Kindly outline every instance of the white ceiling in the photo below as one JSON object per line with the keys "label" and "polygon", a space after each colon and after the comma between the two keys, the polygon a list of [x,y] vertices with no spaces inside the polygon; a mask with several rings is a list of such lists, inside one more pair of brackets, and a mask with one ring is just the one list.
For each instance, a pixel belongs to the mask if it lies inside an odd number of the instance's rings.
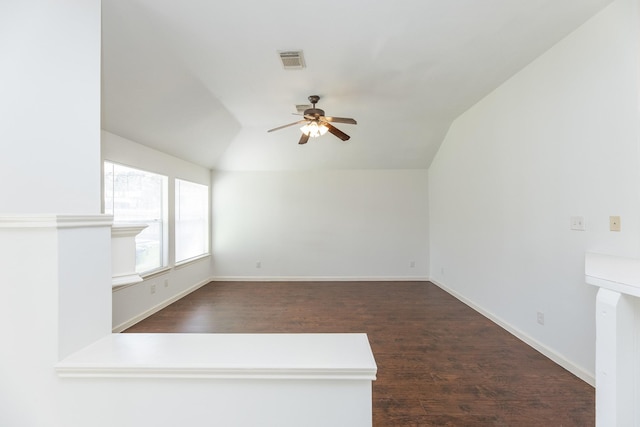
{"label": "white ceiling", "polygon": [[[103,94],[102,125],[105,130],[212,169],[245,170],[349,169],[399,169],[428,167],[453,119],[608,4],[611,0],[334,0],[313,3],[297,0],[243,0],[227,1],[197,0],[103,0]],[[307,96],[314,94],[322,96],[318,105],[327,115],[356,118],[358,125],[335,125],[353,137],[346,143],[329,134],[298,146],[300,131],[296,125],[270,134],[266,130],[297,120],[295,105],[308,103]],[[277,51],[303,49],[307,67],[302,70],[283,70]]]}

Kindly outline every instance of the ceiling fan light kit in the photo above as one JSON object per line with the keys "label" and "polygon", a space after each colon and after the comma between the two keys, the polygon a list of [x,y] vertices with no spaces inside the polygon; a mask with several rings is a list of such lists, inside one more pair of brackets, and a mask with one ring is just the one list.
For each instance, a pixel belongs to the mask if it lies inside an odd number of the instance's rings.
{"label": "ceiling fan light kit", "polygon": [[308,98],[312,105],[312,108],[305,109],[303,113],[304,119],[268,130],[270,132],[282,129],[288,127],[300,124],[305,124],[299,129],[303,132],[298,144],[306,144],[310,137],[314,138],[322,136],[328,132],[344,141],[350,140],[350,136],[340,130],[331,124],[331,122],[338,123],[357,124],[356,120],[351,118],[346,118],[325,116],[325,112],[321,109],[316,108],[316,103],[320,100],[320,96],[311,94]]}
{"label": "ceiling fan light kit", "polygon": [[321,136],[327,133],[328,127],[323,123],[319,123],[315,121],[311,121],[300,128],[300,130],[305,134],[313,138]]}

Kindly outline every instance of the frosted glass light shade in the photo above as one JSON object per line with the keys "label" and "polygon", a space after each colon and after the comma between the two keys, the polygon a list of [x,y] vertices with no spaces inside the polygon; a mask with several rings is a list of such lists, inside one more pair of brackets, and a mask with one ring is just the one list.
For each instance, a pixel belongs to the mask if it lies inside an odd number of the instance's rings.
{"label": "frosted glass light shade", "polygon": [[305,134],[313,138],[321,136],[327,133],[328,129],[323,123],[318,124],[318,121],[311,121],[306,124],[299,129]]}

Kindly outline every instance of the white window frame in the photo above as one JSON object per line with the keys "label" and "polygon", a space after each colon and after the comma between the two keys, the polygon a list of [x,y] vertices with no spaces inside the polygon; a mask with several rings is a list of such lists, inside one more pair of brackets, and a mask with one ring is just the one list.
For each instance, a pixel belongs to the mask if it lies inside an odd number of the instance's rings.
{"label": "white window frame", "polygon": [[[209,221],[211,209],[210,208],[210,189],[208,185],[202,184],[179,178],[175,178],[174,183],[174,203],[175,207],[174,216],[174,234],[175,264],[178,265],[202,258],[210,255],[210,228]],[[194,203],[198,204],[189,211],[192,213],[200,211],[200,217],[195,219],[198,224],[192,224],[190,231],[186,231],[186,235],[182,235],[184,230],[186,230],[186,220],[183,220],[183,211],[189,212],[183,204],[186,201],[190,191],[204,197],[204,200],[199,200]],[[194,235],[196,238],[194,244],[197,248],[195,249],[183,249],[184,238],[194,240]]]}
{"label": "white window frame", "polygon": [[[168,264],[168,205],[167,201],[168,191],[168,179],[166,175],[160,174],[143,169],[122,164],[108,160],[104,160],[103,165],[104,171],[103,175],[104,183],[103,187],[104,191],[103,200],[105,213],[114,215],[114,223],[145,224],[150,226],[141,232],[136,238],[136,273],[145,276],[167,268]],[[114,192],[116,182],[112,182],[112,189],[108,188],[110,183],[108,176],[109,170],[113,172],[116,168],[144,174],[151,178],[156,176],[159,181],[159,194],[155,195],[159,199],[160,209],[158,213],[147,218],[132,214],[132,208],[127,215],[125,207],[118,208],[117,197]],[[144,268],[139,256],[149,250],[158,251],[159,265],[154,264],[148,268]],[[160,236],[150,236],[155,231]],[[120,200],[124,202],[130,202],[130,200]],[[111,206],[108,205],[111,199]],[[153,243],[157,241],[157,246]]]}

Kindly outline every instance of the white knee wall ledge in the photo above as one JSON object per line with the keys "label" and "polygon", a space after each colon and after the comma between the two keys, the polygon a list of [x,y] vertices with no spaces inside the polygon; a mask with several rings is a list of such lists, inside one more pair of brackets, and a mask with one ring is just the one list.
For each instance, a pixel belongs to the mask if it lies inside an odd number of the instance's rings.
{"label": "white knee wall ledge", "polygon": [[377,369],[366,334],[113,334],[97,341],[59,362],[55,367],[65,390],[73,391],[71,418],[60,425],[109,427],[115,425],[130,427],[145,425],[168,427],[179,425],[202,427],[216,425],[234,427],[272,426],[276,427],[372,427],[372,382],[376,377]]}
{"label": "white knee wall ledge", "polygon": [[377,368],[366,334],[112,334],[67,357],[55,366],[60,377],[117,377],[255,379],[307,379],[330,380],[375,380]]}

